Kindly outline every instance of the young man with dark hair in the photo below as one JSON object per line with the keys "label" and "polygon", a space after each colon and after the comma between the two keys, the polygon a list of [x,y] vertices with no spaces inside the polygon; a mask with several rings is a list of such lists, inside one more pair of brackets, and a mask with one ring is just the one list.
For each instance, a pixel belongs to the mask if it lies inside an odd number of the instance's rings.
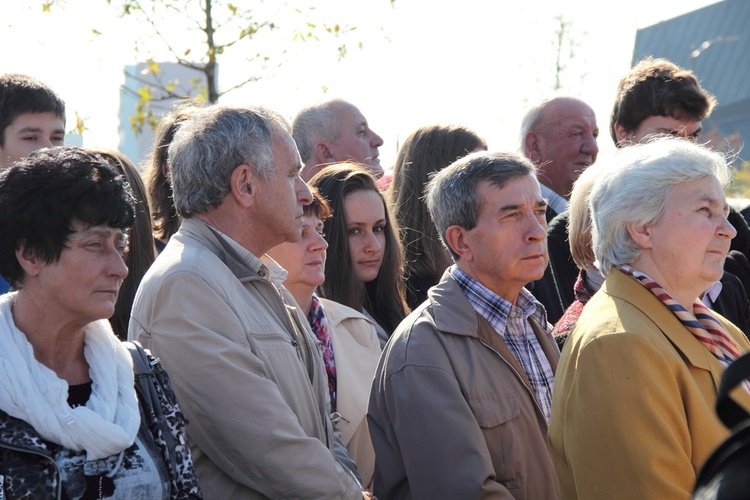
{"label": "young man with dark hair", "polygon": [[655,59],[650,57],[640,61],[620,81],[610,121],[610,134],[618,147],[632,143],[642,142],[650,134],[669,134],[678,136],[696,142],[702,131],[702,120],[710,115],[716,103],[716,99],[701,87],[695,75],[665,59]]}
{"label": "young man with dark hair", "polygon": [[[0,173],[18,160],[27,156],[34,151],[45,147],[62,146],[65,134],[65,105],[58,95],[42,82],[30,76],[18,74],[2,74],[0,78]],[[10,288],[8,282],[0,276],[0,294],[7,292]]]}
{"label": "young man with dark hair", "polygon": [[65,134],[65,103],[52,89],[42,82],[30,76],[18,74],[2,74],[0,78],[0,171],[9,167],[16,161],[27,156],[35,150],[46,147],[63,146]]}

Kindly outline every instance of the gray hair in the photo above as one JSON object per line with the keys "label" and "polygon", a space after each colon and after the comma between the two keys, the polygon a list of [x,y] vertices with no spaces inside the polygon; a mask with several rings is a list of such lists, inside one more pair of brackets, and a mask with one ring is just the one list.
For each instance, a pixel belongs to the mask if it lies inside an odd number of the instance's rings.
{"label": "gray hair", "polygon": [[661,136],[647,143],[629,146],[618,150],[612,162],[596,181],[590,195],[590,208],[593,219],[593,247],[597,265],[603,275],[607,274],[612,267],[630,263],[638,258],[641,249],[630,236],[626,225],[633,223],[643,227],[656,224],[664,213],[668,196],[673,186],[708,177],[715,177],[723,187],[730,181],[731,175],[725,159],[721,154],[679,138]]}
{"label": "gray hair", "polygon": [[315,147],[317,143],[334,141],[339,138],[341,131],[341,126],[332,106],[346,101],[335,99],[307,107],[300,111],[292,121],[292,134],[299,150],[302,161],[306,164],[314,159]]}
{"label": "gray hair", "polygon": [[172,177],[174,201],[177,212],[182,218],[188,218],[193,214],[205,213],[219,206],[230,191],[230,177],[238,165],[247,164],[259,178],[268,180],[274,171],[272,160],[272,143],[275,131],[274,124],[288,130],[286,122],[275,112],[259,107],[238,107],[212,106],[198,111],[180,126],[169,148],[168,162]]}
{"label": "gray hair", "polygon": [[436,174],[427,185],[425,199],[429,212],[433,219],[442,243],[456,260],[459,256],[446,244],[445,235],[448,228],[455,225],[470,230],[475,227],[482,208],[482,201],[477,194],[477,187],[481,182],[486,181],[499,188],[504,187],[512,178],[529,175],[536,176],[536,167],[528,160],[517,154],[511,153],[490,153],[482,151],[461,158]]}

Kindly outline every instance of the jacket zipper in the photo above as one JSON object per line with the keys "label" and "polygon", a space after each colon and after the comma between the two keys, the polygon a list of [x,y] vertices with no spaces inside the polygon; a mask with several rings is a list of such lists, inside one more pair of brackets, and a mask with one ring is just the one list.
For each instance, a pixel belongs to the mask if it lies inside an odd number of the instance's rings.
{"label": "jacket zipper", "polygon": [[292,319],[290,310],[284,304],[284,309],[286,313],[286,316],[297,338],[301,338],[305,348],[306,356],[303,354],[302,356],[305,362],[309,379],[312,385],[314,378],[314,372],[312,362],[312,354],[309,343],[305,334],[298,329],[293,318]]}
{"label": "jacket zipper", "polygon": [[523,379],[515,368],[495,349],[483,341],[479,340],[480,343],[489,349],[497,355],[511,370],[517,378],[520,383],[527,391],[531,397],[538,414],[547,425],[547,421],[541,408],[532,389],[525,383]]}
{"label": "jacket zipper", "polygon": [[61,476],[59,468],[53,458],[50,456],[41,452],[26,449],[17,447],[4,443],[0,443],[0,447],[13,451],[35,455],[43,458],[48,461],[53,465],[56,475],[57,479],[57,483],[55,496],[56,500],[61,498]]}
{"label": "jacket zipper", "polygon": [[[291,313],[281,293],[273,282],[259,277],[253,276],[240,280],[242,283],[252,281],[260,281],[264,282],[272,287],[275,293],[281,301],[285,316],[291,328],[295,338],[291,338],[291,343],[297,351],[299,356],[305,364],[309,380],[312,385],[314,378],[314,371],[312,363],[312,354],[310,350],[309,342],[303,332],[299,332],[291,315]],[[304,349],[307,354],[303,353],[300,344],[300,339],[304,345]]]}

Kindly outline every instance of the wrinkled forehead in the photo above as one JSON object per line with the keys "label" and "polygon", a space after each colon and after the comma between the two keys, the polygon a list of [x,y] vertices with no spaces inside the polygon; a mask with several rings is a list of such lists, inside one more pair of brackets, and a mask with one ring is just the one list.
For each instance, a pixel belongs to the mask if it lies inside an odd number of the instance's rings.
{"label": "wrinkled forehead", "polygon": [[342,102],[337,102],[332,105],[332,110],[337,117],[342,126],[357,126],[366,123],[366,119],[359,109],[350,103]]}
{"label": "wrinkled forehead", "polygon": [[544,198],[542,197],[540,185],[535,175],[531,174],[523,174],[510,177],[501,185],[490,179],[484,179],[477,183],[475,190],[477,196],[481,203],[489,201],[507,204],[521,204],[529,202],[535,205],[538,203],[544,203]]}
{"label": "wrinkled forehead", "polygon": [[544,113],[541,121],[543,125],[552,126],[564,126],[569,123],[576,122],[588,125],[595,129],[596,125],[596,117],[594,111],[586,104],[580,101],[568,100],[558,102],[550,103]]}

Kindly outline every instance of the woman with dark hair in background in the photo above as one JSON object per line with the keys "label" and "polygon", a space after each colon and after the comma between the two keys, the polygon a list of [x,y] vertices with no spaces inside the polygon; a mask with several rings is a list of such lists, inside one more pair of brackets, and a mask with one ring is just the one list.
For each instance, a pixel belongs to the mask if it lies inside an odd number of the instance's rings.
{"label": "woman with dark hair in background", "polygon": [[451,256],[441,243],[432,219],[423,200],[424,187],[432,175],[469,153],[488,149],[485,140],[468,128],[455,125],[434,125],[419,128],[406,139],[398,153],[389,190],[389,199],[400,230],[400,239],[404,252],[404,275],[406,283],[406,296],[409,307],[413,309],[427,299],[427,289],[438,283],[443,273],[452,263]]}
{"label": "woman with dark hair in background", "polygon": [[156,131],[154,149],[145,173],[148,190],[148,198],[151,211],[154,243],[158,252],[162,251],[173,234],[179,229],[181,221],[175,210],[168,164],[168,149],[180,124],[201,108],[196,106],[192,101],[177,107],[169,114],[162,118]]}
{"label": "woman with dark hair in background", "polygon": [[106,319],[113,314],[120,286],[129,272],[121,256],[127,247],[127,231],[135,220],[135,201],[125,181],[102,157],[78,148],[59,147],[37,151],[0,175],[0,273],[19,291],[0,296],[0,497],[5,498],[114,498],[143,499],[189,498],[200,496],[184,429],[186,423],[177,403],[168,378],[158,361],[141,350],[139,356],[148,358],[153,394],[146,395],[135,379],[133,358],[127,347],[117,339]]}
{"label": "woman with dark hair in background", "polygon": [[391,217],[389,209],[372,176],[355,163],[345,162],[324,168],[309,181],[310,185],[316,188],[327,201],[333,213],[332,217],[325,222],[324,229],[329,246],[325,270],[326,281],[323,287],[323,294],[326,298],[348,306],[375,320],[382,347],[395,329],[409,312],[405,301],[401,250],[395,222]]}
{"label": "woman with dark hair in background", "polygon": [[132,162],[122,154],[113,150],[92,148],[87,150],[99,155],[107,161],[117,172],[125,177],[135,198],[135,219],[133,227],[130,229],[128,246],[123,255],[123,259],[129,271],[120,288],[114,314],[109,320],[116,335],[122,340],[127,340],[127,335],[130,313],[135,295],[141,280],[155,259],[156,254],[151,226],[151,215],[147,199],[146,191],[140,173]]}

